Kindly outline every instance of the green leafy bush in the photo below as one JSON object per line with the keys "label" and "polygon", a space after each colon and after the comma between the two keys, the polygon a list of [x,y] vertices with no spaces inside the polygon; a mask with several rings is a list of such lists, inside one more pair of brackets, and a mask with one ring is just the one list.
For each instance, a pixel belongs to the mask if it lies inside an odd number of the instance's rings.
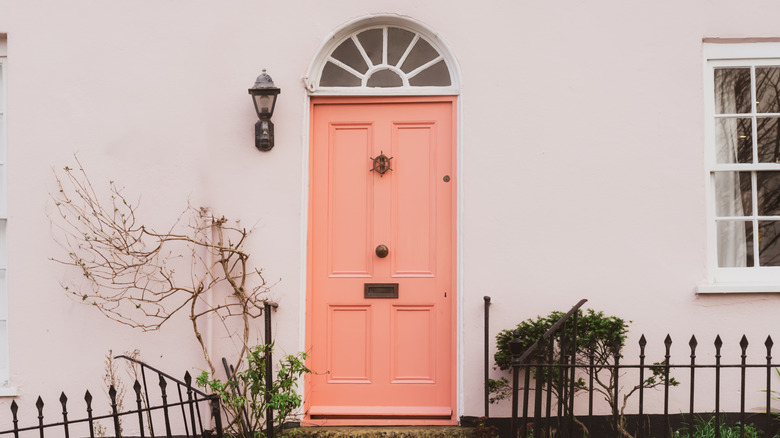
{"label": "green leafy bush", "polygon": [[[605,316],[603,312],[588,309],[584,312],[579,309],[577,328],[577,351],[586,352],[592,339],[595,344],[596,362],[604,363],[607,359],[614,357],[615,351],[624,345],[628,330],[628,325],[623,319],[613,316]],[[554,311],[546,316],[539,316],[535,319],[528,319],[517,324],[516,328],[519,332],[519,339],[522,347],[521,351],[527,350],[535,342],[540,339],[545,332],[561,318],[566,314],[564,312]],[[495,362],[499,369],[508,370],[511,365],[511,353],[509,349],[509,343],[513,337],[513,329],[500,331],[496,337],[497,343],[497,351],[494,356]],[[567,326],[566,336],[571,337],[573,327]],[[555,338],[558,342],[561,338],[560,333]]]}
{"label": "green leafy bush", "polygon": [[[245,362],[246,368],[235,373],[234,377],[224,382],[205,371],[196,379],[198,385],[207,389],[220,396],[223,408],[227,413],[230,421],[226,429],[232,436],[258,438],[265,437],[265,426],[268,421],[273,421],[276,436],[283,437],[281,426],[289,414],[300,407],[302,403],[301,397],[296,391],[298,378],[311,371],[305,366],[306,354],[288,355],[280,359],[269,396],[266,398],[265,378],[266,374],[265,345],[258,345],[250,349]],[[268,406],[274,409],[274,418],[270,419],[265,418]],[[273,351],[273,343],[268,348]]]}

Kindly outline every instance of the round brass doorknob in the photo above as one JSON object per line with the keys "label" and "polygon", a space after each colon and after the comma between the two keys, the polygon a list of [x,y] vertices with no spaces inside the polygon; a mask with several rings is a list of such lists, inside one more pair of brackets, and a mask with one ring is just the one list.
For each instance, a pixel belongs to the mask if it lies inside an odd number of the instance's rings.
{"label": "round brass doorknob", "polygon": [[375,253],[379,258],[383,258],[387,256],[389,252],[389,250],[387,246],[383,244],[381,244],[376,247]]}

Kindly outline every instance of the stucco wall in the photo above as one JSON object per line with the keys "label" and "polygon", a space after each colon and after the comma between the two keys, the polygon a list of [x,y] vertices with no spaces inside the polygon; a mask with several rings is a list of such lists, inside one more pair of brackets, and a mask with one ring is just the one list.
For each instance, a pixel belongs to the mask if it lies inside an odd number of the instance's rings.
{"label": "stucco wall", "polygon": [[[71,2],[0,0],[0,31],[8,37],[8,235],[11,380],[26,400],[36,394],[81,393],[85,386],[99,387],[105,352],[141,349],[143,359],[174,372],[204,368],[187,321],[175,321],[162,332],[141,334],[106,320],[91,308],[71,301],[60,291],[59,280],[76,274],[48,260],[61,252],[50,237],[49,194],[55,188],[52,170],[71,163],[76,152],[96,181],[116,180],[141,201],[140,214],[164,226],[190,202],[256,227],[247,248],[270,281],[280,280],[271,293],[281,306],[275,316],[276,344],[287,353],[303,349],[305,272],[307,95],[301,80],[323,39],[346,21],[380,12],[410,16],[438,32],[455,54],[462,77],[459,156],[460,415],[482,413],[482,295],[493,296],[492,332],[541,313],[566,309],[582,297],[591,299],[587,305],[631,320],[632,343],[644,332],[658,353],[667,331],[681,341],[673,348],[681,355],[690,334],[712,340],[718,332],[733,352],[743,332],[757,344],[771,333],[780,304],[776,295],[696,296],[694,287],[706,279],[705,187],[703,130],[702,37],[777,37],[777,3],[769,1],[551,2],[470,2],[395,0],[319,2],[260,1]],[[254,112],[246,90],[264,67],[282,90],[274,117],[276,147],[266,154],[253,147]],[[509,406],[501,405],[494,414],[507,415]]]}

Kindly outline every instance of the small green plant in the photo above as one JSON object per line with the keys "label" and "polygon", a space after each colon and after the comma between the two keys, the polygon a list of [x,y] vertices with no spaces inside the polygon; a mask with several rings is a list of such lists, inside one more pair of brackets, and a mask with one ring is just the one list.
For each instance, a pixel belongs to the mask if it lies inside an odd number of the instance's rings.
{"label": "small green plant", "polygon": [[[266,349],[273,352],[273,343],[267,347],[263,344],[250,348],[245,363],[246,368],[235,373],[232,378],[224,382],[205,371],[196,379],[197,384],[219,395],[224,409],[228,415],[230,421],[226,428],[229,434],[238,437],[249,437],[260,438],[265,437],[265,425],[270,420],[274,426],[275,436],[282,437],[286,436],[281,428],[282,424],[289,414],[301,406],[302,398],[296,391],[299,377],[311,371],[305,366],[306,354],[288,355],[280,359],[270,393],[266,396],[265,378],[266,374]],[[274,418],[265,418],[268,406],[274,409]]]}
{"label": "small green plant", "polygon": [[752,424],[744,424],[744,437],[741,433],[741,425],[738,423],[734,425],[730,425],[726,424],[725,420],[721,419],[719,427],[715,425],[715,415],[706,418],[697,414],[692,425],[685,425],[680,429],[674,432],[673,438],[715,438],[717,429],[719,429],[721,438],[761,438],[764,433]]}

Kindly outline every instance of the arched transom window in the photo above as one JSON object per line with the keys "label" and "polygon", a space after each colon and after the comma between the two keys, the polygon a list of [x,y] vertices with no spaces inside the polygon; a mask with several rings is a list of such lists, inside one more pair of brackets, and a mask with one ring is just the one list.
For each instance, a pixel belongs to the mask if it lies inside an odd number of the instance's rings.
{"label": "arched transom window", "polygon": [[450,61],[438,42],[420,32],[408,28],[390,24],[364,27],[337,40],[323,51],[317,67],[312,73],[316,76],[307,84],[311,92],[321,91],[372,92],[451,92],[456,88]]}

